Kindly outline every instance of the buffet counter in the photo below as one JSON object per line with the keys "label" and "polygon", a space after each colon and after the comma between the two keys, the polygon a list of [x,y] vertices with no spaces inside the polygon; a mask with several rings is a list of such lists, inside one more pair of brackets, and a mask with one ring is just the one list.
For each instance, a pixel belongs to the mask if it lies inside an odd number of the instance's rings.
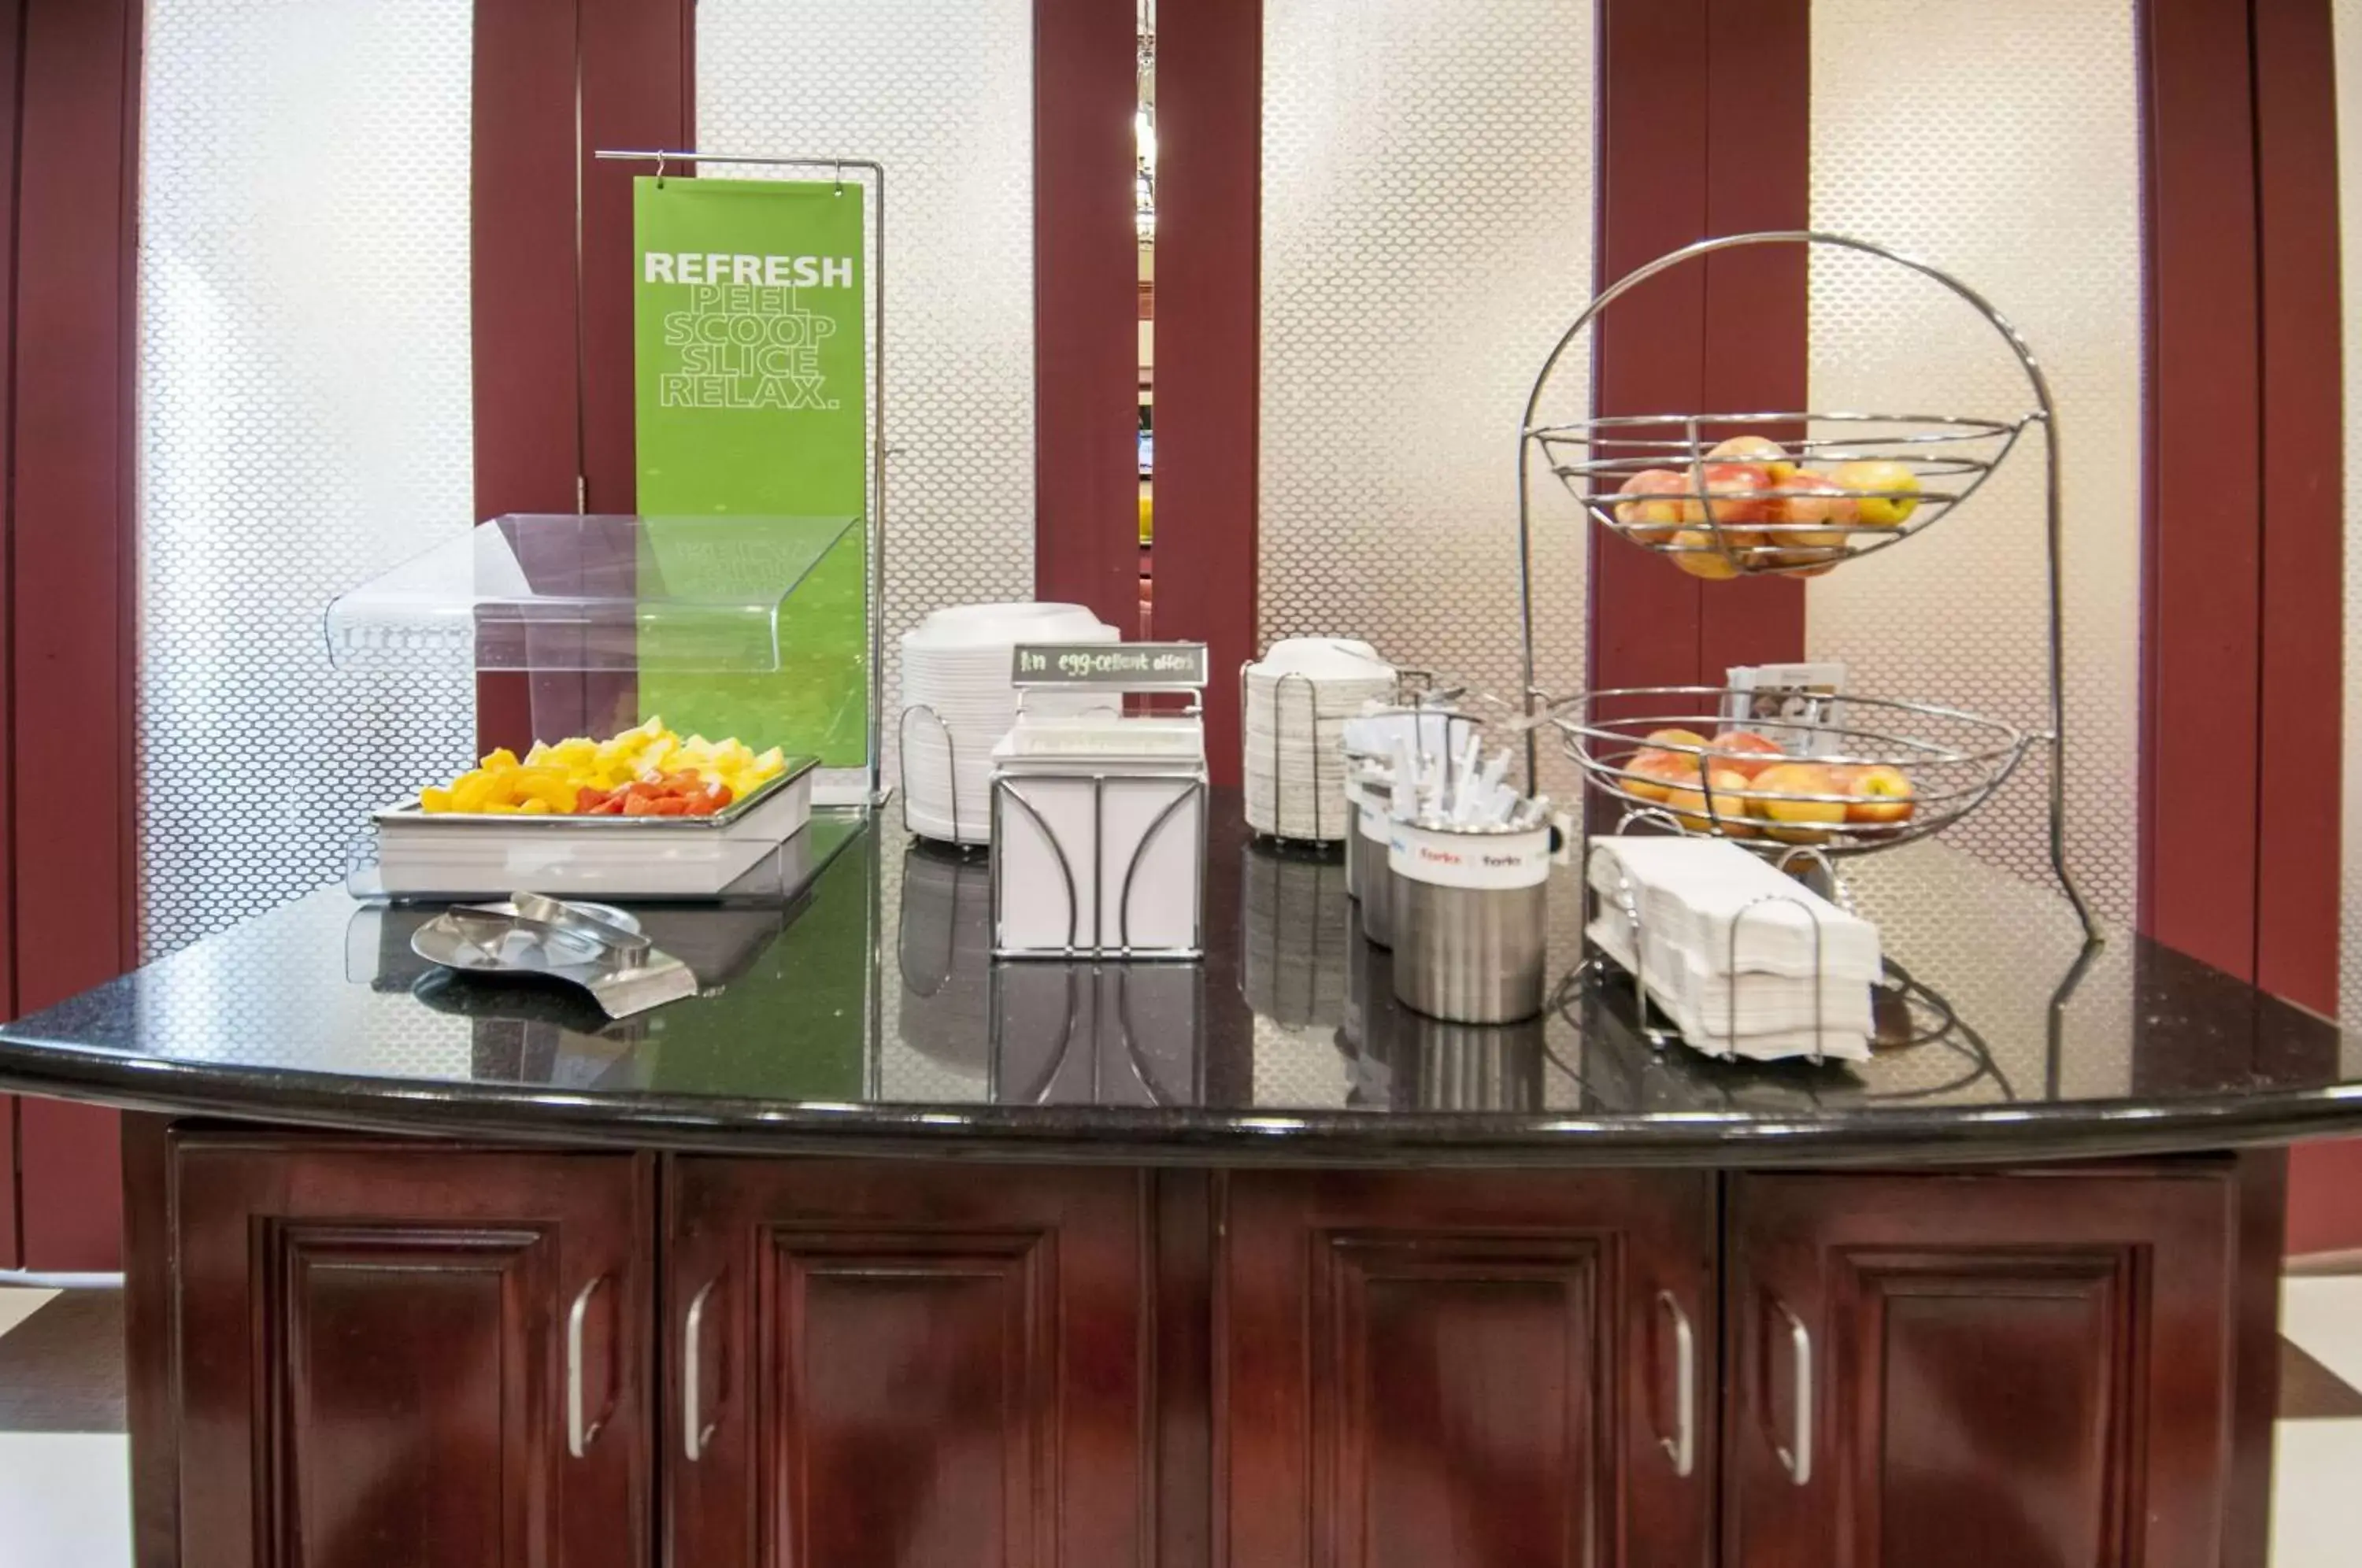
{"label": "buffet counter", "polygon": [[690,964],[702,994],[619,1022],[563,987],[518,988],[437,971],[409,951],[419,913],[324,891],[0,1032],[0,1087],[139,1110],[127,1136],[138,1545],[144,1568],[168,1563],[1113,1562],[2257,1562],[2266,1525],[2284,1143],[2362,1127],[2362,1039],[2136,935],[2091,947],[2061,898],[1931,842],[1869,858],[1849,875],[1891,958],[1870,1062],[1728,1065],[1643,1036],[1628,983],[1585,965],[1574,869],[1552,888],[1551,1007],[1529,1025],[1435,1023],[1394,1002],[1385,955],[1355,935],[1340,865],[1248,841],[1233,797],[1217,795],[1206,875],[1209,954],[1200,964],[992,962],[986,865],[825,812],[808,831],[822,866],[800,900],[637,910],[657,944]]}

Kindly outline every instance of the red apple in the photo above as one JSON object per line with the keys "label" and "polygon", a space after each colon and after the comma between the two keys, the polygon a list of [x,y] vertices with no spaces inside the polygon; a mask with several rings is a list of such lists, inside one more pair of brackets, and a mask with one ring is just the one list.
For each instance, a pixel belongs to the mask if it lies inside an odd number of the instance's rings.
{"label": "red apple", "polygon": [[1771,497],[1771,542],[1783,547],[1842,547],[1847,539],[1846,528],[1859,523],[1859,504],[1849,491],[1826,475],[1809,469],[1798,469],[1776,489],[1783,492]]}
{"label": "red apple", "polygon": [[[1682,747],[1691,748],[1693,753],[1702,753],[1708,744],[1705,735],[1694,730],[1681,727],[1666,727],[1650,732],[1643,739],[1645,748],[1679,751]],[[1694,765],[1697,758],[1694,754],[1691,758]]]}
{"label": "red apple", "polygon": [[1640,499],[1617,502],[1614,510],[1615,520],[1629,537],[1646,544],[1662,543],[1671,536],[1681,520],[1682,507],[1679,498],[1690,490],[1689,480],[1677,471],[1661,468],[1639,470],[1625,480],[1617,493]]}
{"label": "red apple", "polygon": [[1669,790],[1664,803],[1685,831],[1701,834],[1716,833],[1728,837],[1753,837],[1758,830],[1749,820],[1744,792],[1749,785],[1745,776],[1731,769],[1717,767],[1705,774],[1702,788],[1696,783]]}
{"label": "red apple", "polygon": [[1759,465],[1707,462],[1699,471],[1699,483],[1685,487],[1694,492],[1682,502],[1682,522],[1694,525],[1713,522],[1725,528],[1770,522],[1772,505],[1763,493],[1771,487]]}
{"label": "red apple", "polygon": [[1795,470],[1795,465],[1787,450],[1777,442],[1759,435],[1747,435],[1728,438],[1716,445],[1707,454],[1708,459],[1719,459],[1749,468],[1761,479],[1767,488],[1782,488]]}
{"label": "red apple", "polygon": [[1883,765],[1857,765],[1831,770],[1837,777],[1840,791],[1849,797],[1846,817],[1850,823],[1894,826],[1909,820],[1915,811],[1915,788],[1907,774],[1898,767]]}
{"label": "red apple", "polygon": [[1647,803],[1662,803],[1672,790],[1686,783],[1694,783],[1698,777],[1698,758],[1682,754],[1650,748],[1639,752],[1623,765],[1627,776],[1617,780],[1624,792]]}
{"label": "red apple", "polygon": [[1900,526],[1915,511],[1920,486],[1916,474],[1902,461],[1866,459],[1845,463],[1832,471],[1831,480],[1854,494],[1860,522],[1884,527]]}
{"label": "red apple", "polygon": [[1750,780],[1775,764],[1788,760],[1786,754],[1774,743],[1756,732],[1736,729],[1724,729],[1715,734],[1709,744],[1713,756],[1712,766],[1738,773]]}
{"label": "red apple", "polygon": [[1849,807],[1829,767],[1816,763],[1790,762],[1765,768],[1751,780],[1753,813],[1766,822],[1765,831],[1775,839],[1793,844],[1816,844],[1827,840],[1831,829],[1846,822]]}
{"label": "red apple", "polygon": [[1670,541],[1672,564],[1684,572],[1707,580],[1727,580],[1741,574],[1743,552],[1760,544],[1763,536],[1758,532],[1724,527],[1717,541],[1716,534],[1700,526],[1678,531]]}

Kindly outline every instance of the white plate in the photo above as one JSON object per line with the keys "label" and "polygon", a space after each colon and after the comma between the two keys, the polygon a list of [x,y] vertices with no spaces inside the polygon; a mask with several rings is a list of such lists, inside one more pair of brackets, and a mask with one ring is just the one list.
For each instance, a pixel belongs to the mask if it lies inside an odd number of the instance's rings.
{"label": "white plate", "polygon": [[924,805],[915,799],[906,799],[906,821],[911,833],[940,842],[980,845],[988,842],[989,816],[982,812],[971,812],[966,803],[961,805],[957,834],[947,808]]}

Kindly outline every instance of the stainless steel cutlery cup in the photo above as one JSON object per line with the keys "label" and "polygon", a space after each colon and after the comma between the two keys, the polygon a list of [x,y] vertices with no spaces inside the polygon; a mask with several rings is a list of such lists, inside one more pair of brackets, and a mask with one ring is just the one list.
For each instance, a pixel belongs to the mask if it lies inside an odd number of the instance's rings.
{"label": "stainless steel cutlery cup", "polygon": [[[1541,1012],[1545,996],[1550,830],[1491,831],[1396,823],[1389,850],[1394,995],[1403,1005],[1430,1017],[1461,1023],[1493,1024],[1522,1021]],[[1364,887],[1365,927],[1369,894]]]}

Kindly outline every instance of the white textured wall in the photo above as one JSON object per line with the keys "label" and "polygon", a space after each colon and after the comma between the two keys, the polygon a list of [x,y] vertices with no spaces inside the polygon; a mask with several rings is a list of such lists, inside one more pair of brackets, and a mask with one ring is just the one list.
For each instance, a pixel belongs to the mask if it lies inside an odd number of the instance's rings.
{"label": "white textured wall", "polygon": [[[1265,640],[1306,633],[1364,636],[1398,662],[1442,669],[1507,695],[1518,688],[1515,478],[1520,412],[1541,358],[1588,296],[1593,240],[1594,66],[1591,6],[1571,0],[1267,0],[1264,9],[1261,443],[1261,632]],[[1585,542],[1575,509],[1548,477],[1538,607],[1542,683],[1567,691],[1583,683]],[[1545,412],[1560,419],[1580,414],[1586,377],[1577,371]]]}
{"label": "white textured wall", "polygon": [[146,31],[139,290],[142,910],[146,953],[153,957],[340,876],[367,812],[465,760],[472,743],[472,681],[465,667],[436,666],[401,676],[337,674],[326,663],[320,616],[333,595],[468,528],[473,521],[469,201],[472,9],[469,0],[151,0]]}
{"label": "white textured wall", "polygon": [[[701,149],[789,157],[845,156],[874,160],[886,167],[883,378],[887,447],[884,761],[896,767],[897,638],[929,610],[954,603],[1032,598],[1034,533],[1032,10],[1029,0],[701,0],[697,10],[697,138]],[[713,165],[703,171],[713,177],[781,177],[778,170]]]}
{"label": "white textured wall", "polygon": [[[2138,95],[2132,0],[1817,0],[1813,8],[1812,223],[1912,252],[1963,277],[2014,321],[2047,365],[2059,406],[2065,492],[2070,849],[2079,878],[2106,917],[2129,922],[2136,896],[2142,296]],[[1808,646],[1815,656],[1847,659],[1857,690],[1964,707],[2029,727],[2047,723],[2041,445],[2030,437],[1975,498],[1909,542],[1808,585]],[[1814,261],[1811,396],[1816,407],[2018,417],[2035,405],[2015,359],[1977,315],[1933,284],[1877,262],[1824,252]],[[2047,878],[2046,768],[2037,762],[1947,840],[2030,878]]]}

